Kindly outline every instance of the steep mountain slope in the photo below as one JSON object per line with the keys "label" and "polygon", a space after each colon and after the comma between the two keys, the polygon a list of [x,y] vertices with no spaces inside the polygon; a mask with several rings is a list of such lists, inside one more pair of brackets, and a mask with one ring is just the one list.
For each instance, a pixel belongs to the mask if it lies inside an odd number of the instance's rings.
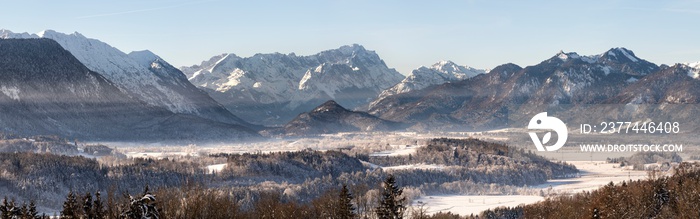
{"label": "steep mountain slope", "polygon": [[112,82],[102,75],[91,70],[85,66],[67,50],[51,39],[0,39],[0,111],[0,126],[4,132],[26,135],[57,135],[65,137],[92,140],[127,141],[138,140],[158,141],[167,140],[232,140],[253,137],[258,135],[245,127],[217,122],[189,115],[175,114],[164,108],[150,105],[124,92]]}
{"label": "steep mountain slope", "polygon": [[250,128],[259,129],[260,126],[252,125],[245,121],[234,115],[222,105],[210,97],[207,93],[191,84],[184,75],[178,69],[166,62],[161,58],[151,52],[147,51],[138,51],[129,53],[128,56],[135,60],[142,66],[148,69],[162,82],[162,86],[177,94],[174,96],[179,96],[188,104],[196,108],[196,112],[190,113],[200,117],[220,122],[243,125]]}
{"label": "steep mountain slope", "polygon": [[488,128],[508,126],[511,121],[523,119],[515,117],[525,117],[546,107],[565,105],[574,105],[603,103],[614,96],[631,83],[659,69],[656,65],[634,56],[633,52],[623,48],[614,48],[600,55],[590,56],[581,56],[575,53],[560,52],[551,58],[540,63],[523,69],[513,64],[502,65],[483,75],[479,75],[463,81],[451,83],[387,97],[379,101],[370,109],[370,113],[392,121],[417,122],[416,129],[463,129]]}
{"label": "steep mountain slope", "polygon": [[405,78],[399,83],[381,93],[378,99],[381,99],[387,96],[422,89],[432,85],[436,85],[461,80],[473,77],[479,74],[485,74],[486,70],[477,69],[466,66],[460,66],[451,61],[441,61],[429,67],[422,66],[419,68],[414,70]]}
{"label": "steep mountain slope", "polygon": [[194,76],[195,72],[205,69],[209,69],[213,67],[217,62],[229,54],[222,54],[220,55],[214,56],[198,65],[180,67],[180,70],[185,74],[188,79],[192,78]]}
{"label": "steep mountain slope", "polygon": [[67,34],[60,33],[50,30],[43,31],[38,34],[16,34],[6,30],[0,30],[0,38],[44,38],[53,39],[91,70],[101,74],[121,90],[151,105],[165,108],[172,112],[193,115],[213,120],[233,124],[250,125],[229,112],[205,93],[193,86],[180,71],[169,64],[156,55],[149,52],[137,52],[130,56],[107,44],[98,40],[87,38],[79,33]]}
{"label": "steep mountain slope", "polygon": [[694,76],[698,70],[684,64],[677,64],[669,67],[664,67],[659,71],[642,78],[620,91],[618,95],[604,102],[617,107],[612,109],[600,107],[600,109],[593,110],[587,109],[586,112],[579,110],[580,114],[592,114],[603,115],[609,118],[617,118],[626,119],[632,121],[664,121],[681,122],[684,131],[694,130],[696,133],[700,128],[700,120],[697,116],[700,112],[700,80]]}
{"label": "steep mountain slope", "polygon": [[696,79],[700,78],[700,62],[697,62],[693,63],[688,63],[684,64],[686,65],[690,68],[691,68],[689,72],[688,73],[689,76]]}
{"label": "steep mountain slope", "polygon": [[215,99],[235,114],[242,116],[254,123],[265,124],[283,124],[301,112],[309,110],[329,99],[333,99],[352,109],[366,105],[382,91],[398,83],[404,77],[393,69],[388,68],[375,52],[367,50],[361,46],[356,44],[307,56],[286,55],[277,53],[271,54],[257,54],[251,57],[244,58],[231,54],[217,56],[197,66],[181,67],[184,71],[193,74],[189,81],[208,92]]}
{"label": "steep mountain slope", "polygon": [[696,69],[684,64],[677,64],[673,66],[667,67],[656,73],[652,74],[640,79],[635,83],[630,85],[623,90],[616,96],[605,103],[634,104],[695,104],[700,103],[700,80],[694,77]]}
{"label": "steep mountain slope", "polygon": [[298,136],[324,134],[355,131],[388,131],[400,129],[406,126],[402,124],[381,119],[363,112],[351,111],[344,108],[334,101],[330,100],[322,104],[311,111],[300,114],[295,118],[283,127],[268,131],[267,133],[273,135],[279,135]]}

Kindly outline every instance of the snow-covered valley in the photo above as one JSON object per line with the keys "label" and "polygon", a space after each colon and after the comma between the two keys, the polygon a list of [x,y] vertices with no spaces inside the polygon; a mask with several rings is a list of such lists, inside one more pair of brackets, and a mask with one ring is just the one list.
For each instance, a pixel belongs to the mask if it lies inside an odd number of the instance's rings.
{"label": "snow-covered valley", "polygon": [[[283,139],[254,143],[224,145],[152,146],[145,147],[127,146],[117,147],[121,151],[133,157],[174,158],[184,156],[202,156],[219,153],[275,153],[287,151],[302,151],[310,149],[320,151],[346,150],[348,154],[363,153],[376,159],[389,158],[387,159],[415,156],[426,146],[426,140],[438,137],[450,136],[454,138],[477,138],[505,140],[512,138],[512,134],[522,130],[509,130],[505,129],[481,132],[429,134],[394,132],[395,133],[343,133],[314,138]],[[616,184],[630,180],[643,180],[648,178],[648,172],[626,168],[620,168],[619,164],[602,161],[570,161],[580,172],[567,178],[551,179],[543,183],[513,187],[494,184],[482,184],[485,189],[452,193],[418,192],[410,192],[412,209],[423,208],[427,213],[450,212],[465,215],[476,215],[485,210],[500,207],[510,207],[538,202],[550,197],[562,195],[566,196],[585,191],[593,191],[611,182]],[[389,173],[397,171],[454,171],[454,166],[431,163],[415,163],[395,165],[380,165],[362,160],[362,165],[369,170],[380,169]],[[204,168],[207,173],[219,173],[228,168],[226,162],[210,161]]]}
{"label": "snow-covered valley", "polygon": [[492,209],[499,207],[514,207],[523,204],[530,204],[544,200],[548,195],[569,195],[585,191],[593,191],[611,182],[617,184],[625,181],[634,180],[632,181],[647,179],[649,174],[645,171],[631,170],[618,167],[619,164],[615,164],[596,161],[592,162],[588,161],[574,161],[569,163],[574,164],[581,173],[578,177],[563,179],[557,179],[549,180],[545,183],[531,186],[530,189],[542,191],[543,196],[535,195],[432,195],[422,196],[412,202],[413,206],[424,206],[428,213],[447,212],[447,211],[463,215],[477,215],[485,210]]}

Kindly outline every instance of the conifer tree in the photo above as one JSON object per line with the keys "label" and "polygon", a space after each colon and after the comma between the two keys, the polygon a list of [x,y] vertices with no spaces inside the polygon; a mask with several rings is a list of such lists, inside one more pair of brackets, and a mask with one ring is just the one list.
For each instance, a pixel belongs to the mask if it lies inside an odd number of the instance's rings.
{"label": "conifer tree", "polygon": [[9,210],[10,218],[15,218],[19,216],[20,216],[20,209],[18,205],[16,203],[14,199],[12,199],[9,204]]}
{"label": "conifer tree", "polygon": [[21,216],[18,218],[25,219],[29,219],[28,214],[29,216],[29,209],[26,203],[23,203],[20,209],[19,210],[19,214],[17,215]]}
{"label": "conifer tree", "polygon": [[154,195],[149,192],[148,186],[145,186],[143,197],[137,197],[135,198],[129,195],[130,204],[126,207],[125,211],[121,213],[121,218],[136,219],[141,219],[145,218],[150,219],[157,219],[161,216],[155,204],[156,199]]}
{"label": "conifer tree", "polygon": [[95,199],[92,207],[93,207],[94,218],[97,219],[103,219],[105,218],[105,214],[104,205],[102,202],[101,197],[101,195],[99,191],[95,193]]}
{"label": "conifer tree", "polygon": [[7,219],[11,218],[11,216],[9,212],[9,208],[8,198],[6,197],[5,196],[2,203],[0,206],[0,218],[3,219]]}
{"label": "conifer tree", "polygon": [[82,208],[86,219],[94,219],[93,204],[92,196],[88,191],[83,198]]}
{"label": "conifer tree", "polygon": [[33,219],[38,217],[38,213],[35,202],[32,200],[31,200],[28,207],[28,218],[32,218]]}
{"label": "conifer tree", "polygon": [[383,189],[379,205],[376,210],[378,218],[383,219],[402,219],[404,211],[406,207],[404,205],[405,199],[402,195],[403,190],[396,185],[396,181],[394,175],[389,175],[383,183]]}
{"label": "conifer tree", "polygon": [[354,212],[355,208],[352,202],[353,198],[345,184],[343,184],[339,194],[338,201],[337,211],[335,215],[337,218],[342,219],[351,219],[356,217],[355,213]]}
{"label": "conifer tree", "polygon": [[73,191],[72,192],[71,190],[67,196],[66,200],[63,205],[63,211],[62,209],[60,218],[70,219],[74,219],[78,218],[79,214],[79,212],[77,212],[78,206],[78,204],[76,196]]}

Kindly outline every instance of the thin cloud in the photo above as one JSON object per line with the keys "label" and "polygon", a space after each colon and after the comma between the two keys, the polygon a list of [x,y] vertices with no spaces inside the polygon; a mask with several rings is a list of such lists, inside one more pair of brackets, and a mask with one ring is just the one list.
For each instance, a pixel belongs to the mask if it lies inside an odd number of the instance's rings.
{"label": "thin cloud", "polygon": [[201,1],[196,1],[179,4],[153,8],[141,9],[127,11],[108,13],[90,15],[84,16],[76,17],[76,19],[84,19],[102,17],[114,16],[128,14],[139,13],[153,11],[167,9],[180,7],[190,5],[199,4],[208,2],[219,1],[217,0],[205,0]]}

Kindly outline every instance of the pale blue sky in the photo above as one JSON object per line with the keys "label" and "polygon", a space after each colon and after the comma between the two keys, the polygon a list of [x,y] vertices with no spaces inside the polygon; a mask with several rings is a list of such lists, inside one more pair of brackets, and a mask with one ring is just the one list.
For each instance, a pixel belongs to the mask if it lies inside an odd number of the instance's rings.
{"label": "pale blue sky", "polygon": [[348,44],[357,43],[377,52],[387,64],[404,74],[421,65],[430,65],[440,60],[451,60],[459,64],[482,68],[492,68],[500,64],[511,62],[522,66],[533,65],[556,54],[560,50],[577,52],[582,55],[599,54],[612,47],[625,47],[632,50],[640,57],[659,64],[700,61],[700,1],[270,1],[178,0],[174,1],[154,0],[86,1],[1,1],[0,27],[14,31],[35,33],[45,29],[52,29],[66,33],[79,32],[88,37],[98,39],[124,51],[149,49],[176,66],[196,64],[214,55],[229,52],[242,56],[250,56],[256,53],[280,52],[307,55]]}

